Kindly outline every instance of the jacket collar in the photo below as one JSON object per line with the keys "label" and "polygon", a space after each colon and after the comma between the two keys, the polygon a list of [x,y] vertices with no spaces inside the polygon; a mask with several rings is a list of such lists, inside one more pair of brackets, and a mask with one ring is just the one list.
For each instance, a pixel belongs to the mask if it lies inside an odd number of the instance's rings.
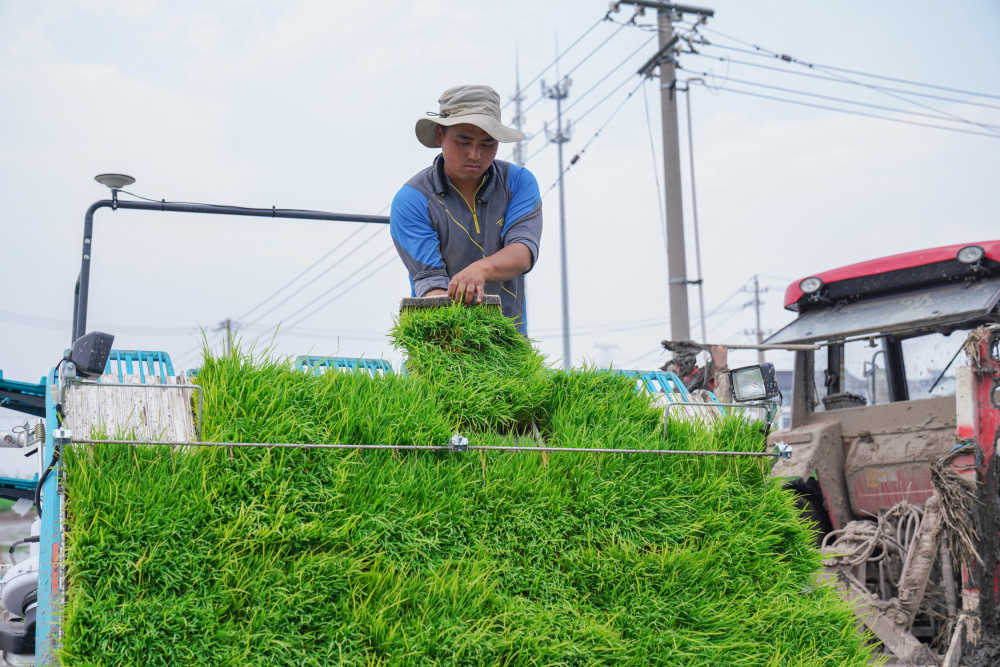
{"label": "jacket collar", "polygon": [[[437,195],[442,196],[447,194],[451,191],[450,180],[445,173],[443,155],[439,153],[434,160],[431,178],[434,191]],[[484,174],[485,178],[480,190],[480,196],[486,192],[486,190],[496,178],[497,165],[494,160]]]}

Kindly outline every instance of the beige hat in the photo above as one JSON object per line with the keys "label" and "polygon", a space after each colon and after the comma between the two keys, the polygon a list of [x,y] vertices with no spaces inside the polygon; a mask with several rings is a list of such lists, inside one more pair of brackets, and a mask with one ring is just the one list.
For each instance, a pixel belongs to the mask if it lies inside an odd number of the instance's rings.
{"label": "beige hat", "polygon": [[418,140],[427,147],[437,148],[436,135],[436,126],[451,126],[466,123],[475,125],[500,142],[516,142],[524,139],[523,133],[516,129],[504,126],[500,121],[500,95],[491,87],[480,85],[466,85],[449,88],[439,97],[440,113],[428,112],[428,116],[417,120],[415,130]]}

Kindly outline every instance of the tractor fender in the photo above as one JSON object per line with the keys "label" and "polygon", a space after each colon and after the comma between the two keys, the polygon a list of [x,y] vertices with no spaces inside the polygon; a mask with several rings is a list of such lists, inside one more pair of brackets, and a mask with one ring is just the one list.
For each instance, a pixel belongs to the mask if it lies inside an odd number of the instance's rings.
{"label": "tractor fender", "polygon": [[813,477],[818,481],[827,513],[834,529],[841,528],[853,519],[849,504],[844,473],[844,451],[840,423],[832,422],[811,424],[775,432],[768,437],[769,447],[781,443],[787,444],[792,450],[791,457],[777,460],[770,473],[770,477],[792,481],[798,479],[807,480]]}

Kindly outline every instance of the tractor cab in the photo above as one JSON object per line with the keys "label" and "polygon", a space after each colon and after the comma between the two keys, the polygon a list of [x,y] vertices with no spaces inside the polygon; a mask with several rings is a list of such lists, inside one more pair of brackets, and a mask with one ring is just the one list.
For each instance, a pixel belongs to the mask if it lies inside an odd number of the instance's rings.
{"label": "tractor cab", "polygon": [[[942,524],[941,516],[961,516],[962,510],[944,506],[952,491],[941,490],[942,480],[958,479],[979,501],[974,512],[992,515],[998,505],[996,451],[1000,410],[1000,240],[940,247],[885,257],[811,275],[788,286],[784,305],[799,317],[766,340],[768,344],[804,346],[795,353],[790,427],[772,434],[768,440],[791,447],[792,459],[777,462],[771,472],[799,494],[802,507],[817,523],[825,546],[837,546],[853,566],[837,570],[847,597],[867,600],[865,623],[879,636],[889,653],[913,660],[929,658],[930,645],[940,659],[951,642],[975,641],[981,626],[996,623],[997,522],[984,516],[968,517],[969,525],[978,526],[979,552],[969,561],[939,545],[955,543],[946,535],[963,529]],[[929,580],[945,599],[924,596]],[[909,538],[884,541],[889,532]],[[970,621],[956,624],[958,609]],[[922,561],[915,555],[921,546],[926,552]]]}

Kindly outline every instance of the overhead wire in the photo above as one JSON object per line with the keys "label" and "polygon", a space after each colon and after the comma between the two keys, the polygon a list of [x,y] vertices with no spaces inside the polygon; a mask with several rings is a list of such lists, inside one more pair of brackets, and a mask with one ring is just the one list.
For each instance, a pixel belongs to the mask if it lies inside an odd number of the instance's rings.
{"label": "overhead wire", "polygon": [[290,279],[271,294],[244,313],[236,318],[236,321],[242,321],[265,304],[280,294],[321,263],[339,250],[348,242],[360,233],[365,227],[358,227],[353,233],[322,255],[310,265]]}
{"label": "overhead wire", "polygon": [[[552,61],[547,65],[520,90],[523,90],[530,86],[540,79],[546,72],[559,62],[560,59],[595,29],[599,25],[607,20],[607,15],[597,20],[578,37]],[[512,99],[503,105],[502,110],[506,109],[514,100]]]}
{"label": "overhead wire", "polygon": [[[357,252],[381,233],[385,230],[381,228],[375,231],[334,262],[321,272],[316,275],[295,291],[292,295],[292,297],[300,293],[349,259],[355,256]],[[255,324],[259,322],[282,306],[286,305],[287,301],[283,302],[279,302],[249,322],[243,324],[247,326]],[[355,232],[350,238],[356,235]],[[357,231],[360,232],[362,228]]]}
{"label": "overhead wire", "polygon": [[[641,43],[636,49],[631,52],[620,62],[584,92],[575,98],[562,112],[567,114],[605,81],[622,68],[655,38],[655,34]],[[577,120],[587,115],[596,105],[593,105],[588,111],[581,114]]]}
{"label": "overhead wire", "polygon": [[[756,68],[794,76],[858,86],[860,84],[852,80],[819,74],[814,71],[807,71],[793,70],[786,67],[779,67],[726,56],[704,53],[697,51],[684,51],[685,55],[691,55],[710,60],[715,60],[726,63]],[[990,109],[1000,109],[1000,105],[961,99],[959,98],[937,95],[888,86],[881,86],[875,85],[871,88],[903,93],[909,95]]]}
{"label": "overhead wire", "polygon": [[[295,327],[315,315],[335,301],[354,290],[358,286],[397,261],[395,254],[395,248],[390,246],[370,259],[364,266],[369,266],[379,258],[389,253],[390,255],[385,261],[363,276],[346,288],[331,297],[322,303],[310,312],[297,320],[289,324],[290,327]],[[324,293],[326,294],[338,286],[342,285],[346,280]]]}
{"label": "overhead wire", "polygon": [[[765,99],[838,112],[859,116],[874,118],[902,124],[942,130],[976,136],[984,136],[1000,140],[1000,135],[989,132],[982,132],[955,127],[940,125],[918,121],[908,120],[870,113],[864,111],[820,104],[736,89],[728,88],[716,89],[720,92],[733,93]],[[706,84],[699,83],[707,88]]]}
{"label": "overhead wire", "polygon": [[[1000,100],[1000,94],[987,93],[974,91],[895,77],[882,75],[855,69],[815,63],[802,63],[812,66],[883,80],[974,96]],[[795,59],[790,56],[763,49],[757,45],[734,36],[722,32],[716,29],[703,26],[702,29],[755,49],[754,51],[732,47],[725,47],[734,50],[738,50],[761,57],[774,57],[787,62]],[[769,51],[767,54],[760,53],[759,50]]]}
{"label": "overhead wire", "polygon": [[[346,281],[351,279],[360,270],[368,266],[380,257],[394,250],[393,245],[384,248],[369,259],[357,269],[343,279],[335,283],[292,312],[286,315],[282,319],[283,322],[291,322],[291,320],[317,303],[342,286]],[[371,241],[374,235],[365,241]]]}
{"label": "overhead wire", "polygon": [[[564,74],[559,78],[562,79],[568,77],[606,45],[613,38],[621,32],[627,24],[619,27],[609,35]],[[526,113],[544,99],[547,96],[543,93],[530,104],[521,111],[522,114]],[[553,64],[559,63],[557,59]]]}
{"label": "overhead wire", "polygon": [[[639,88],[643,85],[644,81],[640,79],[639,84],[633,88],[619,104],[605,121],[590,137],[569,161],[558,176],[542,195],[544,197],[555,188],[559,181],[574,165],[578,163],[592,143],[599,137],[601,133],[611,122],[632,97]],[[628,82],[631,78],[622,83]]]}
{"label": "overhead wire", "polygon": [[[846,69],[809,62],[784,53],[779,53],[734,37],[722,35],[730,39],[751,46],[753,50],[712,42],[705,41],[704,45],[763,57],[777,59],[784,62],[793,63],[811,69],[832,72]],[[991,131],[989,126],[937,108],[930,105],[895,93],[864,82],[856,81],[840,75],[835,75],[845,82],[851,83],[874,90],[880,93],[935,112],[941,115],[949,116],[953,121],[979,127]],[[717,31],[706,28],[710,32],[721,34]]]}
{"label": "overhead wire", "polygon": [[661,233],[664,246],[664,251],[666,254],[668,245],[667,236],[667,225],[666,216],[664,208],[664,199],[660,184],[659,173],[659,169],[653,134],[651,118],[649,111],[648,102],[645,83],[647,79],[643,79],[643,102],[649,142],[653,166],[651,170],[656,187],[658,211],[659,212]]}
{"label": "overhead wire", "polygon": [[[947,122],[958,122],[952,120],[947,116],[927,113],[869,103],[836,96],[832,96],[769,84],[728,76],[719,75],[705,71],[700,71],[676,65],[676,69],[705,77],[709,77],[735,83],[788,93],[844,103],[880,110],[894,112],[940,120]],[[989,124],[983,126],[1000,129],[1000,125]]]}

